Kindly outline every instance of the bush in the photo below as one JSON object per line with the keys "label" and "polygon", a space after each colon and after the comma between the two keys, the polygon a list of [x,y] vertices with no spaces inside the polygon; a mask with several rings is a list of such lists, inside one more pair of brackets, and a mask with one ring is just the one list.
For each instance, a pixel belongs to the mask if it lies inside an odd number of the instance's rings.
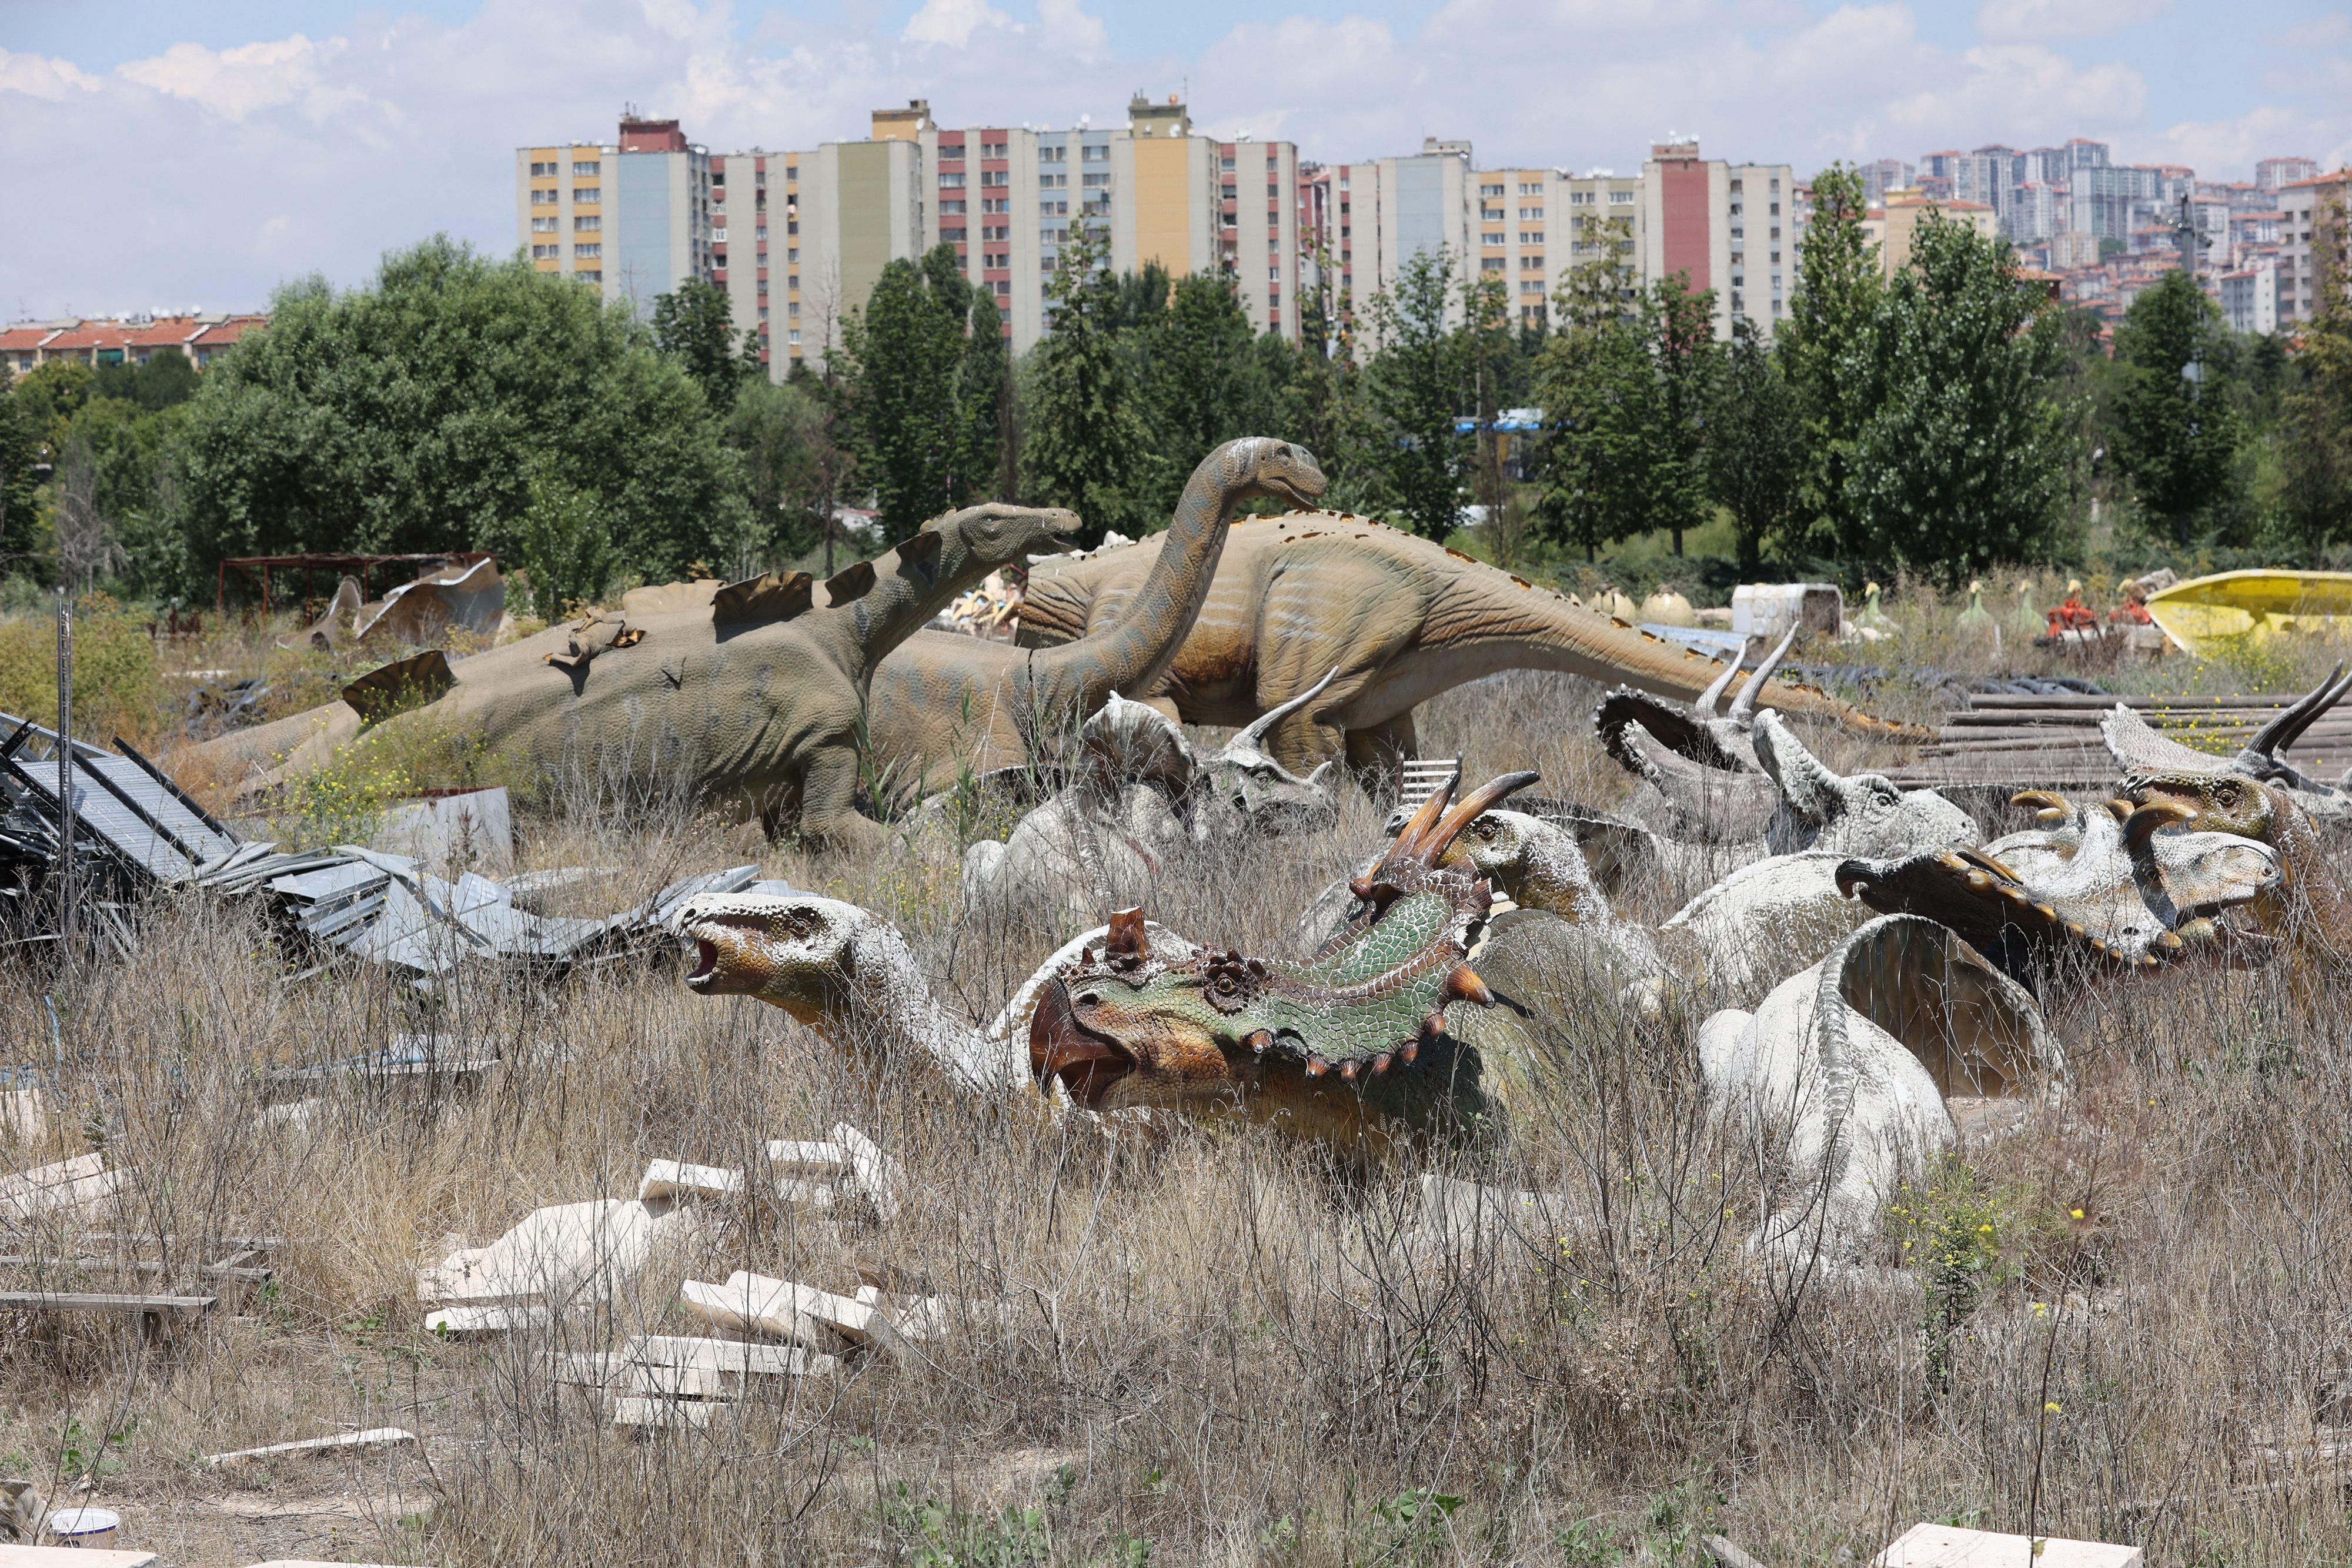
{"label": "bush", "polygon": [[[152,743],[165,725],[168,701],[152,639],[143,623],[106,594],[93,593],[79,600],[75,621],[73,691],[75,735],[104,744],[119,734],[136,744]],[[0,620],[0,711],[54,728],[58,719],[56,623],[53,613]]]}

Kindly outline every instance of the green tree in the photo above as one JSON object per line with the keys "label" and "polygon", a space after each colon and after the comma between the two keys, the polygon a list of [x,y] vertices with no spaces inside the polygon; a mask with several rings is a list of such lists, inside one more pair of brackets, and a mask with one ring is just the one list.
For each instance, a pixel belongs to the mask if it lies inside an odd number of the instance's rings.
{"label": "green tree", "polygon": [[1448,322],[1448,307],[1454,294],[1452,255],[1444,246],[1433,252],[1417,252],[1403,264],[1394,291],[1383,290],[1370,303],[1379,350],[1365,372],[1366,402],[1381,430],[1374,460],[1382,478],[1383,496],[1423,537],[1443,541],[1459,519],[1461,478],[1468,465],[1472,438],[1458,430],[1463,379],[1461,342]]}
{"label": "green tree", "polygon": [[1539,489],[1535,510],[1540,532],[1560,543],[1582,548],[1591,561],[1601,545],[1646,531],[1654,526],[1660,409],[1656,371],[1639,326],[1620,319],[1605,319],[1554,335],[1538,366],[1535,393],[1549,428],[1538,463]]}
{"label": "green tree", "polygon": [[1678,273],[1654,284],[1643,297],[1641,324],[1657,379],[1652,501],[1654,510],[1670,533],[1674,556],[1684,555],[1683,533],[1704,523],[1710,511],[1706,459],[1706,426],[1722,371],[1723,356],[1714,336],[1714,292],[1691,292],[1686,274]]}
{"label": "green tree", "polygon": [[822,520],[817,510],[823,465],[824,414],[815,397],[801,384],[772,384],[762,379],[744,385],[727,421],[726,440],[741,463],[746,488],[748,527],[734,556],[734,571],[739,578],[753,575],[761,569],[794,560],[821,543]]}
{"label": "green tree", "polygon": [[[887,263],[862,310],[852,312],[843,322],[845,401],[864,479],[870,487],[886,538],[896,543],[960,500],[959,463],[965,447],[958,399],[958,373],[965,350],[969,289],[956,271],[953,247],[942,245],[919,264],[902,259]],[[932,265],[944,253],[945,268]]]}
{"label": "green tree", "polygon": [[960,448],[956,463],[958,497],[963,505],[992,498],[1013,502],[1019,490],[1012,369],[1005,341],[1003,320],[992,292],[975,289],[969,314],[969,338],[958,370],[956,389]]}
{"label": "green tree", "polygon": [[1765,543],[1780,539],[1796,514],[1804,461],[1803,423],[1780,358],[1749,319],[1738,318],[1723,373],[1715,386],[1705,451],[1708,490],[1731,515],[1742,575],[1752,573],[1759,564]]}
{"label": "green tree", "polygon": [[2223,373],[2229,332],[2219,308],[2185,273],[2170,272],[2136,299],[2116,332],[2116,356],[2121,385],[2115,410],[2115,460],[2149,515],[2163,521],[2176,544],[2187,545],[2200,517],[2227,497],[2238,478],[2238,455],[2245,429]]}
{"label": "green tree", "polygon": [[1780,329],[1783,364],[1805,421],[1806,465],[1800,506],[1805,527],[1830,548],[1858,556],[1868,550],[1852,478],[1857,447],[1878,399],[1871,332],[1885,291],[1878,248],[1863,229],[1867,212],[1864,183],[1855,170],[1840,162],[1821,173],[1814,183],[1812,219],[1801,252],[1788,319]]}
{"label": "green tree", "polygon": [[1866,557],[1955,579],[2042,549],[2057,527],[2074,460],[2074,415],[2054,394],[2063,368],[2063,319],[2038,288],[2021,279],[2011,247],[1960,223],[1928,214],[1914,235],[1911,260],[1882,293],[1864,337],[1875,400],[1853,444],[1845,496]]}
{"label": "green tree", "polygon": [[650,322],[656,348],[677,362],[702,389],[710,407],[722,417],[731,408],[738,390],[749,374],[759,374],[755,333],[744,340],[742,357],[738,357],[728,291],[720,287],[689,277],[674,291],[656,297]]}
{"label": "green tree", "polygon": [[1146,434],[1138,481],[1142,503],[1155,520],[1169,517],[1197,463],[1221,443],[1239,436],[1266,433],[1269,402],[1247,317],[1233,281],[1218,275],[1195,273],[1174,282],[1164,308],[1145,315],[1130,331],[1136,366],[1136,403]]}
{"label": "green tree", "polygon": [[594,603],[605,594],[619,562],[611,542],[611,527],[595,497],[541,467],[531,476],[529,504],[511,529],[512,552],[526,572],[532,612],[551,622],[582,605]]}
{"label": "green tree", "polygon": [[2284,398],[2281,500],[2286,524],[2307,544],[2316,546],[2352,538],[2352,295],[2342,259],[2347,212],[2340,193],[2322,204],[2315,215],[2313,254],[2316,267],[2315,308],[2305,328],[2301,355],[2302,383]]}
{"label": "green tree", "polygon": [[1121,287],[1101,267],[1108,242],[1093,232],[1074,230],[1048,288],[1049,329],[1032,352],[1024,449],[1024,485],[1030,501],[1073,509],[1081,518],[1083,542],[1097,543],[1107,529],[1139,534],[1145,514],[1138,501],[1138,479],[1145,436],[1118,334]]}
{"label": "green tree", "polygon": [[30,553],[43,445],[36,415],[18,395],[15,382],[0,382],[0,568],[9,567]]}
{"label": "green tree", "polygon": [[96,374],[89,367],[77,361],[61,359],[48,361],[13,381],[11,395],[31,424],[35,437],[53,462],[62,448],[69,423],[95,395]]}
{"label": "green tree", "polygon": [[741,476],[701,390],[618,305],[606,307],[574,283],[438,238],[385,257],[373,286],[337,294],[319,279],[281,289],[273,302],[270,326],[205,372],[177,448],[189,574],[209,588],[213,563],[224,556],[316,550],[423,551],[467,547],[504,550],[530,500],[530,475],[544,469],[596,498],[625,567],[656,580],[682,575],[688,561],[711,559],[740,526]]}
{"label": "green tree", "polygon": [[1464,278],[1460,292],[1462,317],[1458,354],[1468,382],[1467,397],[1475,424],[1471,468],[1474,496],[1486,513],[1487,536],[1498,558],[1506,566],[1516,564],[1518,538],[1509,509],[1502,466],[1501,434],[1496,429],[1510,378],[1514,350],[1507,280],[1498,274],[1484,273]]}
{"label": "green tree", "polygon": [[130,363],[102,367],[97,371],[91,391],[94,397],[127,401],[152,413],[185,402],[194,396],[200,381],[199,373],[186,356],[177,349],[155,350],[144,364]]}

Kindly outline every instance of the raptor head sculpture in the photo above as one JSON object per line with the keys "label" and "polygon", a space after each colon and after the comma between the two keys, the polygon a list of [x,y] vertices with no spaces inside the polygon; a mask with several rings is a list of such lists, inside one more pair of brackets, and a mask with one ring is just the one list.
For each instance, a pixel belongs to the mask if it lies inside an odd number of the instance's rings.
{"label": "raptor head sculpture", "polygon": [[1790,820],[1775,823],[1766,837],[1777,852],[1813,848],[1865,857],[1885,857],[1972,843],[1980,836],[1969,814],[1932,789],[1903,789],[1880,773],[1838,775],[1814,757],[1775,712],[1758,713],[1751,727],[1755,756],[1780,792]]}
{"label": "raptor head sculpture", "polygon": [[1354,1140],[1378,1123],[1429,1124],[1460,1109],[1465,1092],[1475,1093],[1475,1060],[1453,1050],[1444,1021],[1449,1002],[1488,1003],[1492,998],[1465,960],[1492,901],[1486,881],[1469,868],[1442,863],[1458,834],[1493,803],[1538,777],[1532,773],[1504,776],[1449,809],[1453,787],[1442,788],[1408,823],[1380,864],[1353,884],[1361,912],[1339,939],[1306,966],[1213,948],[1174,958],[1154,947],[1138,910],[1119,914],[1101,948],[1086,950],[1043,989],[1032,1019],[1031,1067],[1090,1109],[1234,1103],[1252,1117],[1283,1120],[1309,1134]]}
{"label": "raptor head sculpture", "polygon": [[2034,846],[2026,835],[2006,840],[2014,859],[1963,847],[1882,861],[1847,860],[1837,870],[1838,887],[1882,914],[1917,914],[1944,924],[2029,987],[2061,971],[2103,976],[2191,961],[2244,967],[2267,960],[2276,946],[2252,919],[2251,905],[2280,884],[2280,858],[2269,847],[2227,831],[2186,831],[2199,815],[2178,800],[2117,801],[2074,817],[2036,794],[2019,799],[2054,818],[2048,852],[2024,853]]}

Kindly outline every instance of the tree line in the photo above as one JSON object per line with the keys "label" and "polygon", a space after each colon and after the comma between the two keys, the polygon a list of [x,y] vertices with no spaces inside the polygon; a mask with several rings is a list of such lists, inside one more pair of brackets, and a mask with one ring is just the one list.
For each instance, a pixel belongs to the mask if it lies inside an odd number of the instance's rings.
{"label": "tree line", "polygon": [[[1505,279],[1442,251],[1412,258],[1391,287],[1355,300],[1323,266],[1297,301],[1298,340],[1254,331],[1231,278],[1108,271],[1099,238],[1079,234],[1047,282],[1048,330],[1026,355],[1009,354],[995,295],[962,277],[951,248],[887,264],[868,299],[837,323],[838,348],[773,382],[720,288],[688,282],[639,319],[572,282],[438,238],[386,257],[371,286],[339,292],[314,279],[279,291],[269,324],[203,374],[168,352],[142,366],[46,365],[0,392],[0,571],[42,582],[110,583],[142,598],[200,597],[226,556],[485,548],[525,570],[541,613],[601,596],[620,580],[740,574],[893,543],[943,509],[991,497],[1072,507],[1094,538],[1162,527],[1198,458],[1234,435],[1277,434],[1317,453],[1337,507],[1379,514],[1442,541],[1476,517],[1469,543],[1507,562],[1555,552],[1589,559],[1622,539],[1728,525],[1739,564],[1828,559],[1949,577],[2066,553],[2097,498],[2152,546],[2257,549],[2305,559],[2352,543],[2352,317],[2336,246],[2321,242],[2320,308],[2294,342],[2232,334],[2192,279],[2173,275],[2142,292],[2110,335],[2095,315],[2056,306],[2001,241],[1930,216],[1891,275],[1864,233],[1862,182],[1843,166],[1822,174],[1787,312],[1769,337],[1744,318],[1718,342],[1716,297],[1678,277],[1639,285],[1622,225],[1585,231],[1578,264],[1537,320],[1516,319]],[[849,539],[837,524],[845,506],[871,509],[880,538]],[[1533,408],[1529,428],[1498,431],[1505,410]]]}

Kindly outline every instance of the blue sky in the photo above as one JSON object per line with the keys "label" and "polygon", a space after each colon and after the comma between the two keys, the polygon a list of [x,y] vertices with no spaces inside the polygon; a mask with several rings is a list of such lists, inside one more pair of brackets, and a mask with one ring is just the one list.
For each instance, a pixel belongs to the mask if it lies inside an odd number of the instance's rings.
{"label": "blue sky", "polygon": [[2295,152],[2336,164],[2352,152],[2352,10],[2311,4],[2188,5],[2173,0],[1980,0],[1973,5],[1807,4],[1801,0],[1256,0],[1121,5],[1108,0],[429,0],[394,6],[251,0],[0,0],[0,315],[258,306],[280,282],[317,272],[341,285],[364,281],[383,251],[443,231],[500,252],[514,245],[511,148],[526,141],[607,137],[623,101],[681,119],[711,147],[797,147],[862,134],[871,107],[924,95],[945,123],[1115,121],[1131,91],[1185,91],[1205,129],[1297,140],[1307,157],[1361,159],[1415,150],[1425,134],[1471,137],[1481,162],[1633,169],[1654,136],[1697,135],[1709,153],[1815,168],[1832,159],[2100,136],[2125,160],[2191,163],[2210,176],[2244,178],[2257,156]]}

